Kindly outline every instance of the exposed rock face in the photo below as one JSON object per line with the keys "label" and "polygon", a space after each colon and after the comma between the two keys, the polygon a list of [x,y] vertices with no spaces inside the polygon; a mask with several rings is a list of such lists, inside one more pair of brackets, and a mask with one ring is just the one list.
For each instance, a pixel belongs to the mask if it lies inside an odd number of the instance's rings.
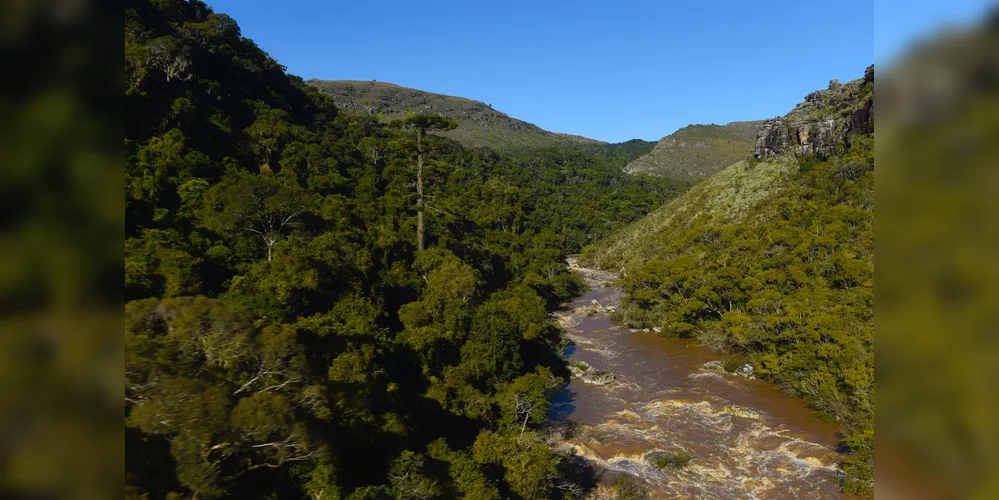
{"label": "exposed rock face", "polygon": [[814,154],[821,157],[826,157],[832,154],[835,150],[838,143],[842,142],[843,138],[841,127],[842,123],[834,119],[830,119],[822,121],[812,122],[805,126],[798,128],[798,148],[795,153],[804,156]]}
{"label": "exposed rock face", "polygon": [[824,159],[846,148],[853,137],[871,132],[873,128],[873,66],[869,66],[865,72],[864,78],[841,84],[830,84],[829,89],[810,93],[802,103],[784,117],[769,120],[762,126],[755,142],[754,155],[757,160],[769,160],[788,153],[803,157],[812,155]]}
{"label": "exposed rock face", "polygon": [[758,160],[768,159],[778,156],[788,149],[788,145],[790,141],[789,132],[789,126],[783,118],[776,118],[766,122],[760,131],[757,137],[754,150],[754,154]]}
{"label": "exposed rock face", "polygon": [[864,134],[873,132],[872,119],[873,121],[874,105],[873,96],[866,101],[865,101],[861,107],[854,111],[851,117],[851,131]]}

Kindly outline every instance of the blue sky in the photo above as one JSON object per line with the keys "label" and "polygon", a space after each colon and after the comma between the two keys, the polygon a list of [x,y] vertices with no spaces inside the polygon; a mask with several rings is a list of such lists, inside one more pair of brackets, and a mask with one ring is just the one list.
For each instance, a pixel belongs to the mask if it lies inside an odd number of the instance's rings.
{"label": "blue sky", "polygon": [[553,131],[569,133],[615,142],[636,138],[656,140],[689,123],[720,123],[782,116],[812,90],[826,87],[830,79],[848,80],[860,77],[868,64],[886,62],[917,33],[929,31],[942,19],[966,20],[981,10],[982,1],[951,0],[936,2],[871,1],[841,0],[835,2],[718,0],[660,1],[547,1],[495,0],[435,1],[207,0],[214,10],[234,16],[246,36],[302,78],[376,80],[491,103],[495,109]]}

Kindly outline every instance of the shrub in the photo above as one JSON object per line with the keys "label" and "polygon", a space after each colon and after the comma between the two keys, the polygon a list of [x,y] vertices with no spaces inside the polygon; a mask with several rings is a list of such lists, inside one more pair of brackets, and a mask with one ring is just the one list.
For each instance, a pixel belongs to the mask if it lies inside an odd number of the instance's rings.
{"label": "shrub", "polygon": [[677,470],[687,466],[691,459],[690,455],[681,450],[667,451],[658,450],[647,453],[645,457],[646,461],[660,469],[665,470]]}
{"label": "shrub", "polygon": [[726,372],[733,372],[748,361],[744,356],[736,355],[731,355],[726,357],[723,361],[723,366]]}
{"label": "shrub", "polygon": [[644,500],[650,498],[648,493],[642,483],[637,479],[627,474],[621,474],[614,478],[613,486],[619,500]]}

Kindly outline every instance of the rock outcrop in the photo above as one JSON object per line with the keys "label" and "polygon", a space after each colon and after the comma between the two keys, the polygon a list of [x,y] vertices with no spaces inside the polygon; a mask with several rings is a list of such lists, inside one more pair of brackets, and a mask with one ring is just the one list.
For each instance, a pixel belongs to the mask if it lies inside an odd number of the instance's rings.
{"label": "rock outcrop", "polygon": [[738,367],[733,373],[736,375],[744,377],[752,377],[753,373],[754,373],[754,369],[753,365],[747,363]]}
{"label": "rock outcrop", "polygon": [[710,361],[702,365],[702,369],[709,372],[718,373],[725,373],[723,362],[718,360]]}
{"label": "rock outcrop", "polygon": [[606,385],[615,382],[615,375],[609,371],[597,369],[584,362],[577,361],[569,363],[569,370],[573,376],[585,383],[593,385]]}
{"label": "rock outcrop", "polygon": [[753,155],[758,160],[769,160],[789,153],[800,157],[815,156],[823,160],[845,149],[854,137],[870,133],[873,129],[873,94],[874,72],[872,65],[865,72],[864,78],[841,84],[834,80],[826,90],[813,92],[806,97],[805,101],[785,116],[769,120],[762,126],[756,140]]}

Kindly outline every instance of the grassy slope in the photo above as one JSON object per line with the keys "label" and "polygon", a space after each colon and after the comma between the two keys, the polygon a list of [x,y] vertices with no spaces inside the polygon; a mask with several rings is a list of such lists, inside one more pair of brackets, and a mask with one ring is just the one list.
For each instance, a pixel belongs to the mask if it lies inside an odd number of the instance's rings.
{"label": "grassy slope", "polygon": [[597,145],[607,144],[602,141],[566,134],[549,132],[535,125],[511,117],[492,108],[486,103],[460,97],[443,95],[381,82],[363,81],[333,81],[309,80],[305,83],[315,87],[332,97],[338,108],[357,113],[378,115],[385,120],[405,117],[407,112],[433,114],[441,114],[457,121],[460,126],[455,130],[441,134],[469,146],[485,146],[498,150],[529,149],[556,146]]}
{"label": "grassy slope", "polygon": [[635,159],[625,169],[631,173],[643,173],[695,180],[709,176],[738,160],[745,157],[751,152],[757,131],[763,122],[759,121],[735,122],[724,125],[689,125],[660,140],[650,154]]}
{"label": "grassy slope", "polygon": [[695,218],[704,216],[719,224],[737,222],[750,216],[750,209],[766,198],[782,190],[786,184],[785,180],[793,173],[796,167],[792,160],[782,159],[774,162],[761,162],[750,168],[745,160],[737,162],[698,184],[694,188],[608,238],[586,248],[583,258],[587,264],[606,269],[614,269],[635,267],[656,256],[660,247],[656,241],[667,236],[673,231],[691,226]]}

